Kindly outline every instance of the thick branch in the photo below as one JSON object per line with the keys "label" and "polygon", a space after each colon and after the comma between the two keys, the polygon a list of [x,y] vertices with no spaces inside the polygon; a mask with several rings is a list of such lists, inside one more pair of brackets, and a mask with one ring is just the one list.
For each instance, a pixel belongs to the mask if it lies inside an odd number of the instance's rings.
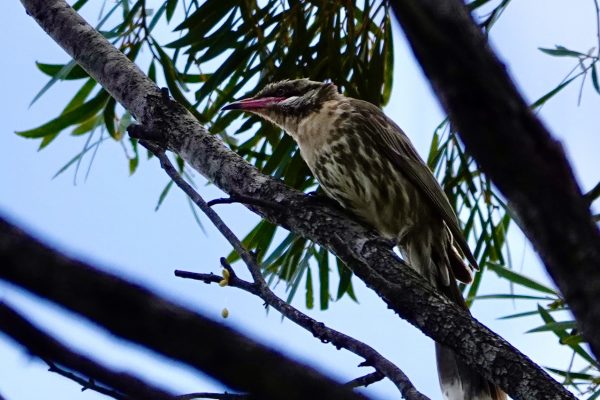
{"label": "thick branch", "polygon": [[261,399],[305,399],[310,398],[359,399],[364,398],[305,365],[290,360],[278,353],[259,344],[227,327],[167,301],[147,290],[95,269],[88,265],[55,252],[0,218],[0,278],[11,282],[61,305],[84,316],[107,329],[114,334],[143,345],[160,353],[188,364],[212,376],[233,388],[252,394]]}
{"label": "thick branch", "polygon": [[546,267],[563,294],[580,325],[596,356],[600,355],[600,305],[597,300],[600,296],[600,233],[591,216],[588,203],[583,196],[561,145],[531,111],[511,80],[504,65],[499,61],[460,0],[398,0],[392,2],[397,17],[407,35],[413,49],[432,85],[469,151],[510,202],[519,217],[522,227],[542,258]]}
{"label": "thick branch", "polygon": [[326,247],[339,257],[396,312],[432,338],[457,352],[467,364],[478,370],[488,379],[496,383],[514,398],[574,398],[563,387],[521,353],[434,290],[401,261],[377,235],[350,219],[340,210],[305,199],[302,194],[287,187],[280,181],[264,175],[228,149],[216,137],[212,136],[182,107],[165,99],[153,82],[82,19],[62,0],[22,0],[28,11],[49,34],[58,43],[150,131],[165,133],[170,149],[176,152],[190,165],[231,196],[242,196],[282,205],[278,207],[249,206],[253,211],[272,222],[287,228]]}
{"label": "thick branch", "polygon": [[[44,360],[49,366],[51,371],[64,375],[80,384],[85,388],[90,388],[98,392],[117,399],[173,399],[174,396],[157,388],[153,387],[137,378],[127,374],[113,371],[71,350],[34,326],[5,303],[0,302],[0,330],[25,347],[28,351]],[[70,375],[53,363],[57,363],[85,375],[88,379]],[[98,383],[107,386],[102,388]]]}

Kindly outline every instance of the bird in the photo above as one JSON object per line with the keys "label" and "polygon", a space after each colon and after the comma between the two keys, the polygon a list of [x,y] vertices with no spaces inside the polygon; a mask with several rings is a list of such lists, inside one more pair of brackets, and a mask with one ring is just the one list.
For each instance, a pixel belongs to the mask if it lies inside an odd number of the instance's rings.
{"label": "bird", "polygon": [[[226,105],[222,110],[238,110],[251,113],[278,126],[294,139],[304,160],[326,194],[384,237],[396,243],[404,260],[434,287],[451,300],[469,311],[455,280],[467,283],[472,281],[472,272],[479,267],[461,230],[459,220],[443,190],[402,129],[372,103],[342,95],[336,85],[302,78],[268,84],[253,96]],[[502,400],[507,397],[500,389],[465,364],[449,349],[436,343],[436,355],[440,385],[445,400]]]}

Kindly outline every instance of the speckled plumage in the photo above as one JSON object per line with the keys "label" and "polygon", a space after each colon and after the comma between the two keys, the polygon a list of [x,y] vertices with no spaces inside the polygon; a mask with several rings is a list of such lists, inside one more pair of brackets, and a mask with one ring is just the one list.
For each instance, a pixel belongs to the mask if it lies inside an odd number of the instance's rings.
{"label": "speckled plumage", "polygon": [[[455,281],[455,277],[467,283],[471,280],[470,269],[478,267],[461,232],[458,220],[443,191],[402,130],[377,107],[369,103],[339,94],[335,85],[304,80],[278,82],[267,86],[251,99],[241,101],[228,106],[252,112],[282,127],[298,144],[302,156],[326,193],[386,237],[395,240],[408,264],[451,299],[466,308]],[[439,379],[445,396],[450,400],[502,399],[503,394],[456,358],[450,350],[437,346]],[[469,260],[470,266],[463,261],[461,253]]]}

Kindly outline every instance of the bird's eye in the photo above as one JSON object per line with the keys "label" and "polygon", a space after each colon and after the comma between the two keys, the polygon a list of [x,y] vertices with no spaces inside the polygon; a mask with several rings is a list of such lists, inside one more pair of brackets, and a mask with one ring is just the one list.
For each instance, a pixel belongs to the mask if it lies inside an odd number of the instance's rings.
{"label": "bird's eye", "polygon": [[283,88],[280,88],[275,91],[276,98],[277,97],[285,97],[285,92]]}

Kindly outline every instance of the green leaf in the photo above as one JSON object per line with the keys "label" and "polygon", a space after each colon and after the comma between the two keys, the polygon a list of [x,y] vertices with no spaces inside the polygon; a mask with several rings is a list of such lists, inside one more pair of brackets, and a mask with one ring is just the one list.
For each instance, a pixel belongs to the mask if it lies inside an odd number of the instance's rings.
{"label": "green leaf", "polygon": [[59,80],[75,80],[79,79],[88,78],[89,76],[87,72],[77,64],[73,60],[67,64],[48,64],[36,62],[36,66],[40,71],[49,76],[55,78]]}
{"label": "green leaf", "polygon": [[[597,367],[598,367],[597,361],[578,344],[568,343],[570,344],[565,344],[569,347],[576,353],[589,363]],[[550,314],[547,310],[542,307],[543,306],[538,305],[538,312],[546,324],[555,323],[557,322]],[[555,328],[552,332],[562,341],[567,340],[571,335],[563,329]]]}
{"label": "green leaf", "polygon": [[177,71],[171,59],[157,43],[153,42],[155,47],[159,54],[166,82],[172,97],[188,109],[201,123],[206,123],[205,119],[187,99],[181,91],[177,83],[179,80]]}
{"label": "green leaf", "polygon": [[127,128],[132,122],[132,117],[131,115],[127,110],[121,117],[118,124],[117,129],[117,134],[122,137]]}
{"label": "green leaf", "polygon": [[541,51],[547,54],[554,56],[558,56],[577,57],[575,58],[583,57],[587,57],[587,55],[579,52],[568,49],[563,46],[556,45],[554,49],[544,48],[537,48]]}
{"label": "green leaf", "polygon": [[166,7],[166,17],[168,22],[172,21],[171,20],[177,5],[178,0],[167,0]]}
{"label": "green leaf", "polygon": [[187,201],[193,216],[196,223],[204,234],[206,234],[206,231],[201,221],[200,216],[198,213],[196,204],[187,196],[186,197]]}
{"label": "green leaf", "polygon": [[325,311],[328,307],[330,294],[329,293],[329,253],[325,247],[321,247],[318,254],[317,260],[318,260],[320,291],[319,298],[320,296],[320,309]]}
{"label": "green leaf", "polygon": [[97,83],[94,79],[90,78],[78,91],[63,110],[61,114],[63,114],[74,109],[83,104]]}
{"label": "green leaf", "polygon": [[[44,85],[44,86],[36,95],[31,102],[30,105],[31,106],[48,90],[58,81],[63,79],[78,65],[72,60],[67,64],[61,67],[60,70],[52,75],[52,79]],[[39,65],[45,65],[44,63]]]}
{"label": "green leaf", "polygon": [[[286,300],[290,304],[298,288],[304,274],[309,269],[308,262],[310,255],[307,251],[304,256],[300,262],[299,262],[295,272],[295,276],[290,286],[290,291]],[[292,278],[292,276],[289,277]]]}
{"label": "green leaf", "polygon": [[[257,257],[259,262],[264,264],[262,258],[273,239],[276,228],[276,226],[262,219],[242,241],[242,243],[247,250],[258,249]],[[231,263],[239,259],[239,255],[233,250],[227,257],[227,261]]]}
{"label": "green leaf", "polygon": [[309,267],[307,270],[306,289],[305,300],[306,308],[310,310],[314,308],[314,297],[313,286],[311,270]]}
{"label": "green leaf", "polygon": [[237,0],[207,0],[179,25],[174,30],[192,29],[200,37],[202,37],[212,28],[229,12],[232,7],[236,4]]}
{"label": "green leaf", "polygon": [[263,262],[263,266],[267,267],[273,263],[288,249],[293,240],[297,236],[293,233],[289,233],[286,237],[271,253]]}
{"label": "green leaf", "polygon": [[[539,313],[536,309],[536,311],[531,311],[518,313],[505,316],[499,318],[497,318],[501,320],[506,319],[522,318],[523,317],[535,316],[539,315]],[[550,313],[560,311],[564,311],[564,309],[558,309],[552,310],[546,310]]]}
{"label": "green leaf", "polygon": [[391,95],[393,84],[394,58],[394,51],[392,30],[391,17],[388,15],[385,20],[384,31],[385,31],[384,50],[384,70],[382,103],[384,105],[388,103]]}
{"label": "green leaf", "polygon": [[[158,211],[160,207],[164,201],[171,188],[173,184],[173,180],[169,181],[161,192],[159,197],[158,202],[155,208],[155,211]],[[131,172],[131,167],[130,170]]]}
{"label": "green leaf", "polygon": [[58,133],[67,127],[86,120],[95,115],[105,104],[109,96],[107,92],[102,89],[94,98],[73,110],[63,114],[56,118],[36,128],[25,131],[15,132],[20,136],[28,138],[39,138]]}
{"label": "green leaf", "polygon": [[154,28],[162,16],[166,9],[167,3],[163,3],[156,12],[147,28],[150,33]]}
{"label": "green leaf", "polygon": [[470,11],[472,11],[486,4],[492,0],[475,0],[471,2],[467,5],[467,6]]}
{"label": "green leaf", "polygon": [[93,116],[76,127],[75,127],[71,133],[71,135],[75,136],[79,136],[84,134],[93,130],[101,124],[102,120],[101,115],[95,115]]}
{"label": "green leaf", "polygon": [[84,5],[86,4],[88,0],[78,0],[77,2],[72,5],[72,8],[77,11],[78,10]]}
{"label": "green leaf", "polygon": [[522,300],[526,300],[547,301],[554,300],[554,298],[538,296],[519,295],[513,294],[494,294],[490,295],[480,295],[475,297],[474,300],[495,299],[501,299]]}
{"label": "green leaf", "polygon": [[560,340],[561,344],[570,346],[578,344],[583,343],[585,342],[583,336],[580,334],[574,334],[576,335],[571,335],[564,338]]}
{"label": "green leaf", "polygon": [[531,106],[532,109],[535,109],[541,106],[545,103],[551,98],[558,93],[567,86],[574,80],[579,76],[577,75],[576,75],[571,78],[563,82],[553,89],[544,95],[534,102]]}
{"label": "green leaf", "polygon": [[104,123],[110,136],[114,139],[118,141],[122,138],[120,134],[115,128],[115,111],[116,103],[115,99],[111,97],[108,101],[103,113]]}
{"label": "green leaf", "polygon": [[594,388],[595,392],[589,397],[585,400],[595,400],[600,397],[600,391],[598,388],[598,377],[597,377],[593,380],[594,386],[595,384]]}
{"label": "green leaf", "polygon": [[551,288],[544,285],[514,271],[497,264],[489,262],[486,267],[495,272],[499,277],[504,278],[508,280],[513,283],[541,292],[550,294],[557,297],[559,296],[557,292]]}
{"label": "green leaf", "polygon": [[76,163],[89,151],[94,148],[107,138],[100,138],[100,139],[96,141],[96,142],[89,146],[85,145],[83,150],[70,160],[53,175],[52,179],[54,179],[64,172],[65,171],[72,165]]}
{"label": "green leaf", "polygon": [[550,322],[538,327],[529,330],[524,333],[529,333],[549,331],[554,332],[561,331],[569,329],[576,329],[577,325],[575,321],[562,321],[558,322]]}
{"label": "green leaf", "polygon": [[351,285],[352,271],[343,264],[339,258],[336,261],[338,272],[340,279],[337,292],[336,299],[339,300],[343,295],[347,293],[356,301],[356,299],[351,293]]}
{"label": "green leaf", "polygon": [[598,378],[595,376],[590,374],[574,372],[572,371],[565,371],[552,368],[546,367],[547,370],[558,375],[571,379],[571,380],[576,379],[587,381],[591,381]]}
{"label": "green leaf", "polygon": [[[130,175],[133,175],[135,172],[139,164],[139,157],[135,156],[137,157],[130,158],[129,161],[129,171]],[[157,210],[160,205],[161,204],[158,204],[156,209],[154,210]]]}
{"label": "green leaf", "polygon": [[600,87],[597,70],[596,65],[596,63],[593,63],[591,67],[592,72],[591,73],[592,80],[593,86],[597,93],[600,94]]}
{"label": "green leaf", "polygon": [[56,132],[56,133],[44,136],[42,139],[41,143],[40,141],[40,146],[38,147],[38,151],[43,149],[44,148],[49,144],[58,136],[60,132]]}
{"label": "green leaf", "polygon": [[156,82],[156,66],[154,61],[152,61],[149,67],[147,76],[154,82]]}
{"label": "green leaf", "polygon": [[[81,105],[87,98],[93,89],[96,85],[96,81],[94,79],[90,78],[78,91],[75,95],[67,105],[61,114],[68,112]],[[40,150],[44,148],[52,142],[58,136],[60,132],[55,132],[55,133],[44,136],[41,141],[38,150]]]}

